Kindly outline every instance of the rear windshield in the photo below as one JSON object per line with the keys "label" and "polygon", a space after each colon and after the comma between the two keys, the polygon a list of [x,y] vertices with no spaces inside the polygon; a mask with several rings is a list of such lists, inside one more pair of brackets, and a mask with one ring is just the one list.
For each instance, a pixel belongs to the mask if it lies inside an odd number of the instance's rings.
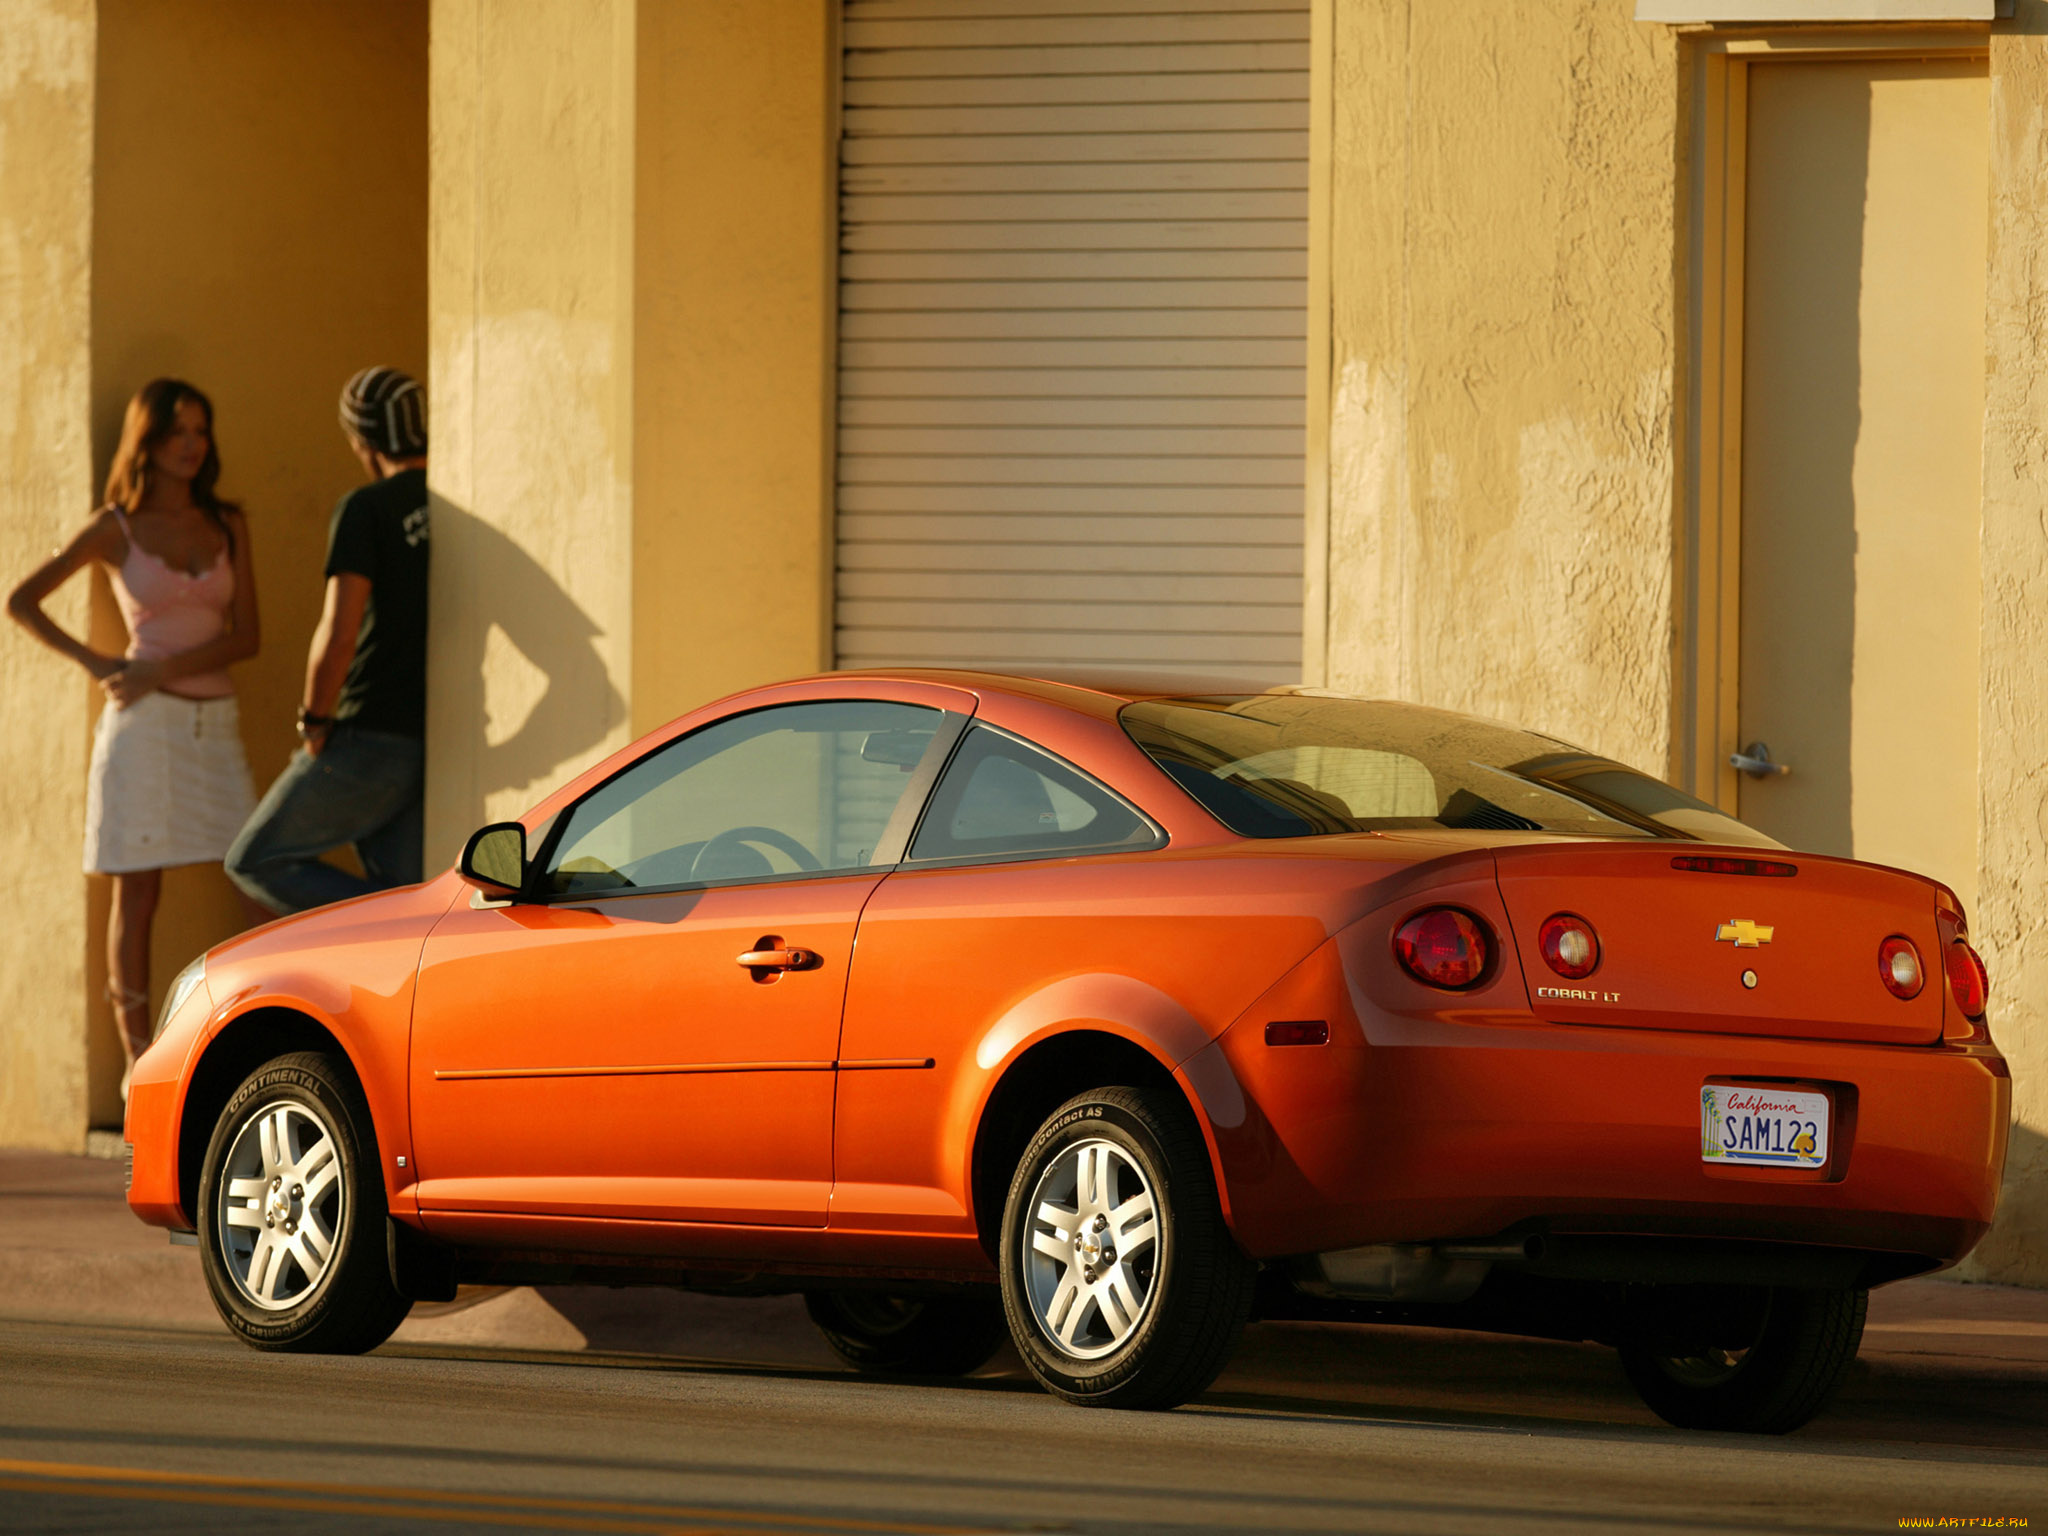
{"label": "rear windshield", "polygon": [[1126,706],[1120,717],[1125,730],[1167,773],[1225,825],[1242,836],[1269,838],[1401,829],[1497,829],[1616,838],[1672,838],[1769,847],[1782,845],[1721,812],[1643,773],[1547,737],[1459,714],[1404,704],[1303,692],[1147,700]]}

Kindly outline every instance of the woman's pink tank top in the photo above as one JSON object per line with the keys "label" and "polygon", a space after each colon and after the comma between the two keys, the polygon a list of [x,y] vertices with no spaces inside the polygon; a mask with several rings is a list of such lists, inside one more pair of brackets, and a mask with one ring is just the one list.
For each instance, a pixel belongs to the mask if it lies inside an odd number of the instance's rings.
{"label": "woman's pink tank top", "polygon": [[[131,659],[162,660],[209,643],[225,632],[234,593],[234,570],[225,546],[210,568],[194,577],[142,549],[135,539],[126,513],[116,509],[127,543],[127,552],[112,583],[131,637],[125,655]],[[194,699],[226,697],[235,691],[225,670],[179,677],[167,692]]]}

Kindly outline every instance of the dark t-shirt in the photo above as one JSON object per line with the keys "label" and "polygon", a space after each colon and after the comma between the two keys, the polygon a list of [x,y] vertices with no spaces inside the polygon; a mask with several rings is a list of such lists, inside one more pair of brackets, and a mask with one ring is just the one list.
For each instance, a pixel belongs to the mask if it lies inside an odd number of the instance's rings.
{"label": "dark t-shirt", "polygon": [[338,503],[331,522],[325,575],[358,574],[370,580],[371,592],[354,655],[333,715],[364,729],[424,738],[426,649],[430,532],[425,470],[409,469],[351,492]]}

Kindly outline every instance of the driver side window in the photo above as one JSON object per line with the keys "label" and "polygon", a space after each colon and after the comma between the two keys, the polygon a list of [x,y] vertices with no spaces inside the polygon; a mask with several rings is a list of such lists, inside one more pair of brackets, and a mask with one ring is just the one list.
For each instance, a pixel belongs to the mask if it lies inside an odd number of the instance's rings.
{"label": "driver side window", "polygon": [[620,773],[572,808],[545,862],[539,888],[546,895],[569,895],[712,884],[868,868],[945,716],[939,709],[880,701],[833,701],[778,706],[719,721],[665,746]]}

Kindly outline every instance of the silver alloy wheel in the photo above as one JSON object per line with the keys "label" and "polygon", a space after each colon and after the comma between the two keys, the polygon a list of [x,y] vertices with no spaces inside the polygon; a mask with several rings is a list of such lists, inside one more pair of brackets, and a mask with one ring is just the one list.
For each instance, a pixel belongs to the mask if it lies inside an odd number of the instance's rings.
{"label": "silver alloy wheel", "polygon": [[1121,1147],[1102,1139],[1063,1148],[1044,1170],[1032,1195],[1029,1248],[1021,1256],[1025,1290],[1038,1326],[1061,1352],[1078,1360],[1106,1356],[1127,1341],[1141,1324],[1155,1293],[1160,1253],[1158,1205],[1141,1170]]}
{"label": "silver alloy wheel", "polygon": [[242,1294],[258,1308],[277,1312],[300,1305],[315,1291],[329,1270],[345,1214],[338,1139],[315,1109],[297,1100],[273,1100],[243,1123],[222,1165],[217,1234],[225,1267]]}

